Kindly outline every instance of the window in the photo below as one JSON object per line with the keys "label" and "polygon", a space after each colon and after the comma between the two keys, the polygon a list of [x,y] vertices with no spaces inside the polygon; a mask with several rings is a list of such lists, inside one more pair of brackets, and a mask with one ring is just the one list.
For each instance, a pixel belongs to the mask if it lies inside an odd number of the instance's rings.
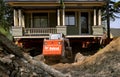
{"label": "window", "polygon": [[66,14],[65,19],[65,25],[68,26],[75,26],[75,13],[73,12],[66,12],[65,16]]}
{"label": "window", "polygon": [[34,28],[38,28],[47,27],[48,25],[48,14],[46,13],[34,13],[33,16],[33,26]]}
{"label": "window", "polygon": [[81,20],[80,18],[81,23],[80,21],[81,25],[81,33],[88,33],[89,32],[88,23],[88,12],[82,12],[81,15]]}

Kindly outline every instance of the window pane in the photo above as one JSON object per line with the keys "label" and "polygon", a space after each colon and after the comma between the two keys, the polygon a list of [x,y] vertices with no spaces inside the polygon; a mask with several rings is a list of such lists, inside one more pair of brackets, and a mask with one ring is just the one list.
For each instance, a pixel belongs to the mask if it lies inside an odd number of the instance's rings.
{"label": "window pane", "polygon": [[81,15],[81,32],[84,33],[88,33],[88,13],[86,12],[82,12]]}
{"label": "window pane", "polygon": [[68,16],[66,16],[65,19],[65,24],[68,25],[69,25],[68,20]]}
{"label": "window pane", "polygon": [[65,25],[70,26],[75,26],[75,12],[66,12],[65,23]]}
{"label": "window pane", "polygon": [[41,26],[42,27],[47,27],[47,21],[48,21],[46,16],[41,16],[41,22],[40,20]]}
{"label": "window pane", "polygon": [[34,19],[33,24],[34,22],[34,28],[36,28],[40,27],[40,20],[39,16],[35,16]]}
{"label": "window pane", "polygon": [[70,16],[69,19],[69,25],[75,25],[75,17],[74,16]]}
{"label": "window pane", "polygon": [[48,26],[48,14],[46,13],[37,13],[33,14],[33,27],[37,28],[46,27]]}

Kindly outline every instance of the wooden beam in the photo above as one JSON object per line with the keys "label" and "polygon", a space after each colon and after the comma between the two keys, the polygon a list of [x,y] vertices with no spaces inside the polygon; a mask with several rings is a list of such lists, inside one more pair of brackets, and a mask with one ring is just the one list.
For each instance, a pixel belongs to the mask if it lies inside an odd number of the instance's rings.
{"label": "wooden beam", "polygon": [[[8,2],[8,4],[10,4],[12,6],[60,6],[60,3],[56,2]],[[67,6],[101,6],[105,5],[105,2],[86,2],[82,1],[84,2],[64,2],[64,5]]]}

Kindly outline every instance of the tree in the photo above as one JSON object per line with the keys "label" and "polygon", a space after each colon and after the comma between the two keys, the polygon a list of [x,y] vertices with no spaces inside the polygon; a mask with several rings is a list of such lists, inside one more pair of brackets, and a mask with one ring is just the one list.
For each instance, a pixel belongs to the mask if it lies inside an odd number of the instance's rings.
{"label": "tree", "polygon": [[4,1],[5,0],[0,0],[0,32],[7,36],[11,41],[12,39],[12,37],[9,30],[10,28],[11,25],[12,27],[13,21],[12,23],[13,17],[12,12],[12,8],[9,7]]}
{"label": "tree", "polygon": [[[118,2],[110,1],[109,4],[109,14],[110,20],[114,21],[116,17],[117,18],[120,18],[120,16],[117,15],[120,14],[120,1]],[[102,18],[103,22],[105,20],[107,20],[107,13],[106,9],[108,8],[106,8],[107,6],[106,4],[102,9],[103,13]]]}
{"label": "tree", "polygon": [[9,30],[9,27],[12,26],[12,21],[10,20],[13,20],[12,9],[8,6],[10,5],[8,5],[3,1],[5,0],[0,0],[0,27],[2,27],[6,30]]}
{"label": "tree", "polygon": [[107,0],[106,3],[106,4],[102,9],[103,14],[102,19],[104,22],[106,19],[107,23],[107,35],[109,40],[110,38],[110,20],[113,20],[114,22],[115,18],[120,18],[118,15],[119,13],[120,15],[120,0],[119,2],[115,2],[110,0]]}

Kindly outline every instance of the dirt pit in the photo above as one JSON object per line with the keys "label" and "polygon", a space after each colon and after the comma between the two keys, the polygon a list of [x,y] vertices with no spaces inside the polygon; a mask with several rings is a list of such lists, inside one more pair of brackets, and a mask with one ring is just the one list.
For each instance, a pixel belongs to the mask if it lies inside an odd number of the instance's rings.
{"label": "dirt pit", "polygon": [[118,39],[112,41],[112,42],[102,49],[101,48],[98,52],[91,56],[86,56],[88,57],[84,56],[80,57],[80,60],[76,61],[78,62],[72,63],[60,63],[52,65],[50,66],[66,74],[67,73],[71,74],[72,77],[120,77],[120,38],[116,38]]}

